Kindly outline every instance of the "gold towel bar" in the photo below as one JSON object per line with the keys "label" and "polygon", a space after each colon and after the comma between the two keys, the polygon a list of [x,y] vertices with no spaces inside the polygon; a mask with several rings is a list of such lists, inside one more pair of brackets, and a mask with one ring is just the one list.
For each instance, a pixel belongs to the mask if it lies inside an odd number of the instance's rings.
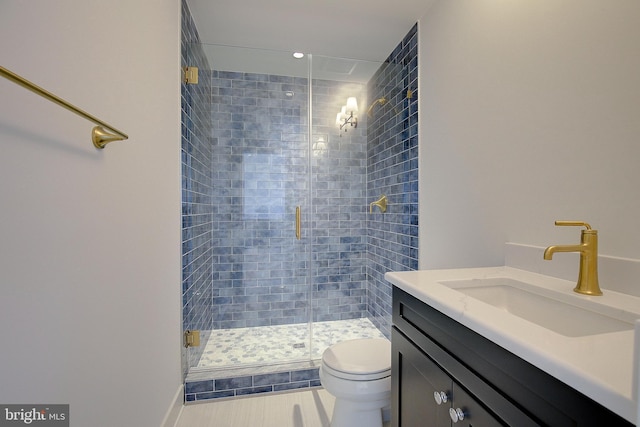
{"label": "gold towel bar", "polygon": [[[97,125],[92,130],[92,140],[95,147],[101,149],[110,142],[128,139],[128,135],[118,130],[112,126],[87,113],[55,95],[29,81],[5,68],[0,65],[0,75],[17,84],[55,103]],[[113,133],[108,132],[106,129],[113,131]]]}

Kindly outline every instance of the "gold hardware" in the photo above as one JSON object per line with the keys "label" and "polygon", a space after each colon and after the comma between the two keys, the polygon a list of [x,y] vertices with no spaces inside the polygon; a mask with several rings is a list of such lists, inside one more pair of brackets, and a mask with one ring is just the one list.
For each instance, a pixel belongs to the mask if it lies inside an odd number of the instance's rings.
{"label": "gold hardware", "polygon": [[[373,117],[373,110],[375,106],[379,104],[379,105],[383,106],[389,102],[389,101],[386,97],[382,97],[377,99],[368,107],[367,114],[370,119],[374,118]],[[399,109],[394,106],[391,107],[395,116],[399,113]],[[413,94],[412,90],[407,90],[407,98],[412,98]]]}
{"label": "gold hardware", "polygon": [[92,130],[92,141],[95,147],[99,149],[103,149],[108,143],[115,141],[123,140],[123,138],[113,133],[108,132],[101,126],[95,126]]}
{"label": "gold hardware", "polygon": [[200,331],[198,330],[186,330],[184,333],[184,347],[188,348],[191,347],[196,347],[200,346]]}
{"label": "gold hardware", "polygon": [[382,195],[377,201],[370,203],[370,213],[374,212],[373,211],[373,206],[378,206],[381,212],[385,214],[387,207],[387,200],[386,195]]}
{"label": "gold hardware", "polygon": [[367,111],[367,115],[371,118],[373,109],[377,104],[384,105],[387,103],[387,99],[385,97],[381,97],[381,98],[376,99],[369,107]]}
{"label": "gold hardware", "polygon": [[296,206],[296,210],[295,217],[296,218],[295,231],[296,239],[300,241],[301,235],[301,210],[300,206]]}
{"label": "gold hardware", "polygon": [[184,73],[184,77],[183,82],[187,84],[198,84],[198,67],[184,67],[183,69]]}
{"label": "gold hardware", "polygon": [[557,220],[559,221],[555,221],[555,225],[558,226],[583,226],[588,230],[592,230],[592,228],[588,223],[580,221],[573,221]]}
{"label": "gold hardware", "polygon": [[[66,101],[16,74],[5,68],[0,65],[0,75],[17,84],[72,112],[99,126],[94,127],[92,131],[92,140],[96,148],[102,149],[109,142],[128,139],[128,135],[118,130],[112,126],[76,107]],[[105,128],[114,132],[112,133],[107,132]]]}
{"label": "gold hardware", "polygon": [[547,247],[544,252],[544,260],[551,260],[554,253],[559,252],[580,252],[580,265],[579,274],[576,287],[574,289],[575,292],[594,296],[603,295],[599,285],[597,265],[598,253],[598,243],[597,230],[593,230],[588,223],[580,221],[555,221],[555,226],[582,226],[587,229],[581,231],[581,243],[578,245],[556,245]]}

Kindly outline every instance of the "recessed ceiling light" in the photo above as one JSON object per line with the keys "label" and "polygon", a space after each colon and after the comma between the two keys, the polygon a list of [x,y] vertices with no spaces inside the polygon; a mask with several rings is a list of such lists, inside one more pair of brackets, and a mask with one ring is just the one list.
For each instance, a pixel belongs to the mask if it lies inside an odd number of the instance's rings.
{"label": "recessed ceiling light", "polygon": [[294,54],[293,52],[293,56],[298,59],[302,58],[304,57],[304,53],[299,52],[295,52]]}

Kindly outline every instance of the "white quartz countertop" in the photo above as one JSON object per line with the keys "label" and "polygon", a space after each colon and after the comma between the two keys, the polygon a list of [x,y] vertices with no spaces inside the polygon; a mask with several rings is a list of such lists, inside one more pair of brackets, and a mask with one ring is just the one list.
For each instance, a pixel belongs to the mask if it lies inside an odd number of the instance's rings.
{"label": "white quartz countertop", "polygon": [[636,392],[634,388],[634,330],[623,331],[576,337],[564,336],[457,291],[439,282],[474,279],[501,278],[505,277],[584,298],[621,310],[640,314],[640,298],[604,289],[604,296],[584,296],[573,292],[574,282],[508,267],[483,268],[390,272],[385,274],[386,280],[432,307],[565,383],[635,424],[638,408]]}

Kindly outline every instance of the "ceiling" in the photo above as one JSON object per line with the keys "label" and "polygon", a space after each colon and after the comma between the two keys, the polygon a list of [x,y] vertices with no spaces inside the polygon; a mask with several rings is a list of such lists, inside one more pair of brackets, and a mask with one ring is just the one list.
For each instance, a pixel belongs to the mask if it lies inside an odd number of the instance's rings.
{"label": "ceiling", "polygon": [[426,12],[433,0],[353,0],[347,1],[321,0],[187,0],[201,39],[202,43],[292,52],[297,51],[332,57],[356,59],[379,62],[383,62],[412,27]]}

